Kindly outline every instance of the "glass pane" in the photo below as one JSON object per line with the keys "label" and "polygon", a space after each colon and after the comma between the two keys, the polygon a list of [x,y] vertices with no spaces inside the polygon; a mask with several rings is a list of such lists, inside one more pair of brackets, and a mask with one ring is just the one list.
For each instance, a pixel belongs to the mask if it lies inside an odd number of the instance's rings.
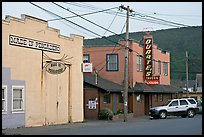
{"label": "glass pane", "polygon": [[22,98],[22,89],[14,89],[13,92],[13,98]]}
{"label": "glass pane", "polygon": [[4,93],[4,89],[2,89],[2,99],[5,99]]}
{"label": "glass pane", "polygon": [[117,70],[117,55],[109,55],[108,58],[108,70]]}
{"label": "glass pane", "polygon": [[5,101],[2,101],[2,110],[6,109],[4,108],[5,106]]}
{"label": "glass pane", "polygon": [[13,109],[22,109],[22,101],[20,100],[14,100],[13,103]]}

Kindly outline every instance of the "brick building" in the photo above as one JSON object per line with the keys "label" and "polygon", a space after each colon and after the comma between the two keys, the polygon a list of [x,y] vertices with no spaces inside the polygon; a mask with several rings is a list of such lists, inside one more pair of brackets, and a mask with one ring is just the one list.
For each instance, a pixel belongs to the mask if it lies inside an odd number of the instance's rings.
{"label": "brick building", "polygon": [[[128,100],[128,113],[134,113],[134,116],[148,115],[149,108],[165,103],[168,99],[181,97],[182,95],[183,89],[175,87],[170,84],[170,53],[162,50],[157,47],[158,46],[150,42],[152,49],[150,50],[145,50],[145,45],[141,45],[137,42],[133,40],[129,40],[129,52],[128,81],[129,85]],[[103,78],[123,86],[124,76],[124,52],[126,41],[120,40],[118,45],[85,45],[83,53],[84,53],[84,62],[88,62],[92,63],[94,72],[93,70],[92,74],[94,75],[96,74],[102,78]],[[115,102],[114,98],[108,107],[112,109],[114,113],[115,111],[109,106],[114,106],[113,102]],[[144,36],[144,40],[145,39],[152,38],[150,34],[148,36]],[[84,94],[86,95],[86,90]]]}

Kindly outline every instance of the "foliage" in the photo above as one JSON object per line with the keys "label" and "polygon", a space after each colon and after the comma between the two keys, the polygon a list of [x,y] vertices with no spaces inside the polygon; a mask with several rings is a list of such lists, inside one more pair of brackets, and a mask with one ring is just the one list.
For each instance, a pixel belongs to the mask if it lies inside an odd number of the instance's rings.
{"label": "foliage", "polygon": [[[188,51],[188,63],[189,77],[188,75],[189,80],[195,80],[196,73],[202,72],[202,26],[195,26],[191,27],[185,27],[177,28],[162,30],[153,31],[149,34],[153,35],[153,42],[161,49],[170,52],[170,60],[171,62],[170,67],[171,73],[170,75],[171,79],[185,80],[186,78],[186,51]],[[84,46],[87,47],[91,47],[91,45],[99,46],[118,45],[117,43],[122,39],[122,36],[125,40],[125,32],[124,34],[120,34],[120,36],[114,35],[106,37],[91,39],[85,39],[84,42]],[[146,34],[143,32],[132,32],[134,33],[129,33],[129,39],[131,39],[137,41],[142,45],[143,45],[143,40],[142,42],[143,36]],[[111,40],[106,40],[109,39]]]}
{"label": "foliage", "polygon": [[116,113],[117,114],[124,114],[124,110],[122,109],[118,109]]}
{"label": "foliage", "polygon": [[108,108],[102,108],[100,112],[98,114],[98,119],[103,120],[101,119],[112,120],[113,116],[113,114],[112,110],[111,110]]}

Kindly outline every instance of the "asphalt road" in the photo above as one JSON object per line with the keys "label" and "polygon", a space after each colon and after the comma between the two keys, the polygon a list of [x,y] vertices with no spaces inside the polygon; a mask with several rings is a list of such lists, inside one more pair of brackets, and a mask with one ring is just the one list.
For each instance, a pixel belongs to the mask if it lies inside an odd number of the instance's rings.
{"label": "asphalt road", "polygon": [[2,130],[2,132],[6,134],[25,135],[202,135],[202,114],[198,114],[200,115],[197,115],[193,118],[184,118],[172,116],[171,117],[167,117],[167,119],[152,119],[152,120],[148,117],[141,117],[130,119],[129,118],[127,122],[123,122],[123,119],[113,120],[115,121],[95,120],[88,120],[83,123],[76,123],[63,125],[39,127],[25,128],[10,129]]}

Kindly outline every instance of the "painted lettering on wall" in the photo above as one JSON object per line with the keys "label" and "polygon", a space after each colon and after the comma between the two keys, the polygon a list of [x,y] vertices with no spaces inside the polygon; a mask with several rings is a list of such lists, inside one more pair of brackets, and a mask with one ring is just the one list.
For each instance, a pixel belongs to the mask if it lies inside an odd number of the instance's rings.
{"label": "painted lettering on wall", "polygon": [[145,71],[144,69],[145,74],[144,75],[145,79],[148,79],[148,77],[152,77],[152,45],[153,47],[152,37],[144,37],[144,67]]}
{"label": "painted lettering on wall", "polygon": [[9,44],[11,45],[23,47],[36,49],[50,52],[59,53],[60,53],[60,45],[55,44],[41,41],[31,39],[18,36],[13,35],[9,35]]}

